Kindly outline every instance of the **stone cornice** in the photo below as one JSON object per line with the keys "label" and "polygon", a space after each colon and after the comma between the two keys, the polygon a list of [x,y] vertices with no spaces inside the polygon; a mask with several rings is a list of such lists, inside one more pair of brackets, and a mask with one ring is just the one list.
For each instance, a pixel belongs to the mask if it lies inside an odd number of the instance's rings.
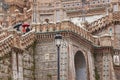
{"label": "stone cornice", "polygon": [[70,31],[57,31],[55,32],[49,32],[39,33],[35,34],[37,35],[37,42],[43,42],[54,41],[54,38],[56,33],[60,33],[63,37],[63,39],[69,39],[75,41],[80,44],[85,45],[83,46],[91,48],[93,45],[93,43],[88,40],[84,38],[78,34],[74,32]]}
{"label": "stone cornice", "polygon": [[36,26],[36,31],[39,33],[43,33],[47,32],[45,33],[50,32],[64,31],[69,31],[74,32],[78,34],[80,35],[78,36],[81,36],[89,41],[91,41],[93,44],[95,40],[93,36],[86,30],[80,27],[73,24],[72,22],[68,21],[63,21],[63,22],[55,24],[50,23],[52,24],[48,24],[40,25]]}
{"label": "stone cornice", "polygon": [[105,46],[103,47],[94,47],[94,53],[97,54],[103,54],[101,55],[108,53],[106,54],[113,53],[114,53],[114,51],[113,47],[109,46]]}

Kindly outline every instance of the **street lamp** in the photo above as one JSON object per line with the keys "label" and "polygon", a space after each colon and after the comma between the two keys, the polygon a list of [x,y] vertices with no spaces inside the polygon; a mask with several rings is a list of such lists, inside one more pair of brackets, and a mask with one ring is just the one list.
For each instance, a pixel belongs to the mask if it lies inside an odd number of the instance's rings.
{"label": "street lamp", "polygon": [[60,80],[60,48],[62,39],[62,35],[60,34],[56,34],[55,37],[55,41],[57,48],[57,68],[58,66],[57,71],[57,80]]}

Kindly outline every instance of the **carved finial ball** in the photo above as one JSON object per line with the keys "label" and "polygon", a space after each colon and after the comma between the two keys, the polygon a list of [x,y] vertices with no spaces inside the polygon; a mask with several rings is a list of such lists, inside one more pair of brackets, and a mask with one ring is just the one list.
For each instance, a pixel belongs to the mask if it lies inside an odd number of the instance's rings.
{"label": "carved finial ball", "polygon": [[17,10],[16,8],[15,12],[19,12],[18,8]]}
{"label": "carved finial ball", "polygon": [[112,13],[114,11],[112,10],[114,9],[110,8],[109,7],[108,12]]}

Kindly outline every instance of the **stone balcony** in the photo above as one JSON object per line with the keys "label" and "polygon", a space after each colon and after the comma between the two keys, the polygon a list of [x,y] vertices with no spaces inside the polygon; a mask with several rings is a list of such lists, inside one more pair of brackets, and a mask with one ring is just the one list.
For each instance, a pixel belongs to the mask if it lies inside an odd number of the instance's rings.
{"label": "stone balcony", "polygon": [[35,27],[37,32],[39,33],[52,32],[66,31],[69,31],[79,34],[79,35],[87,40],[89,40],[91,42],[95,43],[95,38],[86,30],[76,25],[69,21],[62,21],[64,22],[54,24],[54,23],[45,24],[41,25],[36,25],[32,26]]}

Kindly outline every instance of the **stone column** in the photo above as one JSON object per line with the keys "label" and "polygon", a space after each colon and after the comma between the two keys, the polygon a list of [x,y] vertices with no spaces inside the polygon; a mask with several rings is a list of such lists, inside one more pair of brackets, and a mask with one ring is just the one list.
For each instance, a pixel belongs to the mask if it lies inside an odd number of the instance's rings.
{"label": "stone column", "polygon": [[103,80],[116,80],[114,75],[113,73],[114,71],[113,72],[113,67],[112,63],[113,65],[112,56],[113,48],[111,47],[112,45],[111,40],[111,36],[107,34],[104,34],[100,39],[100,44],[103,48],[103,51],[102,56],[103,54],[102,59],[102,77],[101,75],[102,79]]}
{"label": "stone column", "polygon": [[91,52],[88,52],[87,56],[88,54],[88,59],[89,69],[89,73],[91,73],[87,76],[90,76],[90,80],[95,80],[95,79],[94,75],[95,77],[94,69],[95,69],[94,65],[94,61],[93,56]]}
{"label": "stone column", "polygon": [[23,58],[21,53],[19,53],[18,56],[18,72],[19,70],[18,75],[18,80],[23,80],[23,59],[22,61]]}
{"label": "stone column", "polygon": [[103,61],[102,66],[103,64],[102,73],[102,80],[116,80],[113,67],[112,57],[111,53],[112,55],[112,48],[109,48],[108,47],[104,48],[103,52],[104,50],[103,55]]}
{"label": "stone column", "polygon": [[69,19],[65,10],[63,10],[64,19],[63,17],[64,20],[68,20]]}
{"label": "stone column", "polygon": [[61,51],[60,58],[60,62],[61,66],[60,64],[60,68],[61,72],[60,70],[61,77],[61,80],[68,80],[68,46],[67,41],[63,40],[61,44],[60,53]]}
{"label": "stone column", "polygon": [[75,80],[75,72],[74,68],[75,70],[74,65],[74,59],[73,48],[71,44],[69,44],[68,48],[69,46],[68,51],[69,57],[68,55],[69,61],[69,68],[68,73],[69,77],[68,75],[68,80]]}
{"label": "stone column", "polygon": [[17,63],[17,59],[16,54],[13,50],[12,57],[12,67],[13,75],[13,79],[11,80],[18,80],[18,76]]}

